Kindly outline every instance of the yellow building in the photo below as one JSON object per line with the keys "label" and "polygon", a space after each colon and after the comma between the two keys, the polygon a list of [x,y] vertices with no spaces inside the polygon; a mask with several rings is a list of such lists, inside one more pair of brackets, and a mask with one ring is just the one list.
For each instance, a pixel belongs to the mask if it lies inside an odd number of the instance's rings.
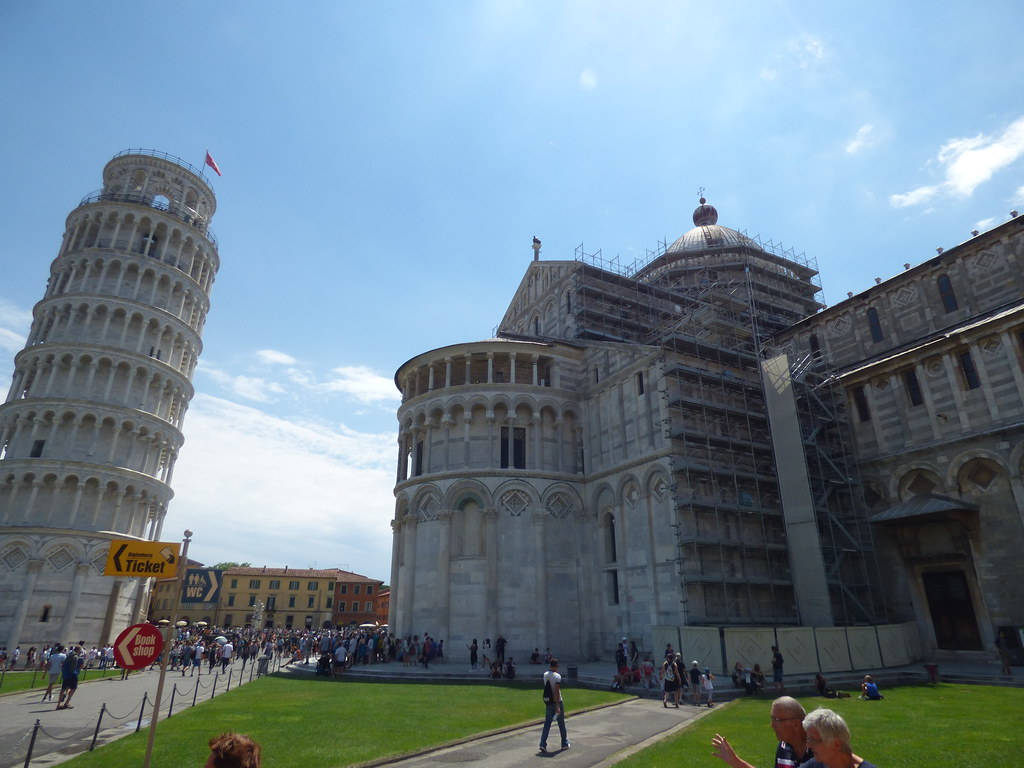
{"label": "yellow building", "polygon": [[321,627],[332,620],[335,584],[343,572],[337,569],[306,569],[235,567],[224,572],[214,623],[220,626],[247,626],[288,628]]}

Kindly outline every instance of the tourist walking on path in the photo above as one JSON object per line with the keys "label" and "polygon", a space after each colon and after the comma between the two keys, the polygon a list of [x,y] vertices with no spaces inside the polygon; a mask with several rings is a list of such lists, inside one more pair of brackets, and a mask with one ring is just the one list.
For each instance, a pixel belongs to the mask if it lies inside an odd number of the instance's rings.
{"label": "tourist walking on path", "polygon": [[689,673],[689,684],[694,706],[700,706],[701,698],[701,673],[699,667],[699,662],[693,659]]}
{"label": "tourist walking on path", "polygon": [[61,689],[56,710],[73,708],[70,702],[78,686],[78,678],[81,667],[81,658],[76,649],[71,649],[67,655],[61,667],[62,682]]}
{"label": "tourist walking on path", "polygon": [[52,700],[52,692],[55,685],[60,677],[63,664],[67,657],[63,652],[60,645],[56,645],[51,651],[48,657],[48,686],[44,695],[42,701],[48,701]]}
{"label": "tourist walking on path", "polygon": [[544,688],[544,700],[546,711],[544,724],[539,745],[541,754],[547,754],[547,741],[553,718],[556,719],[561,739],[561,750],[569,749],[570,745],[568,740],[564,717],[564,703],[561,692],[561,677],[558,671],[559,663],[557,658],[552,658],[549,664],[549,670],[543,674]]}
{"label": "tourist walking on path", "polygon": [[676,662],[676,655],[669,651],[663,663],[660,675],[662,679],[663,689],[663,706],[667,709],[669,700],[671,698],[675,708],[678,708],[680,700],[681,675]]}

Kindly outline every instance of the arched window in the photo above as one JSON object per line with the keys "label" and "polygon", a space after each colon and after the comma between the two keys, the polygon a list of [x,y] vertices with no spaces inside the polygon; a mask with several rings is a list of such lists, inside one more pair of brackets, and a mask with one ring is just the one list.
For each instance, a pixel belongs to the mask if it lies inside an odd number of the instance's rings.
{"label": "arched window", "polygon": [[606,518],[605,537],[605,549],[606,561],[614,564],[617,560],[615,521],[614,515],[608,514]]}
{"label": "arched window", "polygon": [[946,313],[952,312],[958,309],[958,305],[954,290],[948,275],[944,274],[937,277],[937,285],[944,309]]}
{"label": "arched window", "polygon": [[882,341],[884,337],[879,318],[878,312],[876,308],[872,307],[867,310],[867,315],[872,341],[876,343]]}

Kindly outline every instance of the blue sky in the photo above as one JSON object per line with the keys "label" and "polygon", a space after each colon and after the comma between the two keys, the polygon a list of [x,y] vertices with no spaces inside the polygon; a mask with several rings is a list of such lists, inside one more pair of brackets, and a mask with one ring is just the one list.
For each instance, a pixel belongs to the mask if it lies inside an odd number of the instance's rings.
{"label": "blue sky", "polygon": [[342,568],[389,579],[396,447],[394,369],[426,349],[491,335],[532,256],[531,237],[542,238],[544,259],[571,258],[577,244],[627,262],[687,231],[701,185],[726,225],[756,233],[817,258],[828,304],[924,259],[1006,219],[1011,208],[1024,209],[1024,64],[1020,7],[1013,3],[565,3],[507,2],[0,3],[0,162],[6,172],[0,202],[0,379],[8,381],[70,210],[101,183],[102,166],[119,150],[154,147],[199,164],[208,147],[225,175],[213,180],[219,207],[213,222],[223,262],[214,291],[164,538],[191,527],[196,559]]}

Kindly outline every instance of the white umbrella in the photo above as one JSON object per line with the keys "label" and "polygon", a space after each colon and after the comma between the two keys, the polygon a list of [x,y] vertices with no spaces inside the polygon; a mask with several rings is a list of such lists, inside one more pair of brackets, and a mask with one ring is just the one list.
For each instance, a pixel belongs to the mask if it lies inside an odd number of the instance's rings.
{"label": "white umbrella", "polygon": [[217,636],[214,641],[218,643],[218,644],[223,645],[227,643],[228,642],[226,637],[222,636]]}
{"label": "white umbrella", "polygon": [[359,628],[376,628],[377,626],[376,624],[372,623],[365,623],[360,625],[359,624]]}

